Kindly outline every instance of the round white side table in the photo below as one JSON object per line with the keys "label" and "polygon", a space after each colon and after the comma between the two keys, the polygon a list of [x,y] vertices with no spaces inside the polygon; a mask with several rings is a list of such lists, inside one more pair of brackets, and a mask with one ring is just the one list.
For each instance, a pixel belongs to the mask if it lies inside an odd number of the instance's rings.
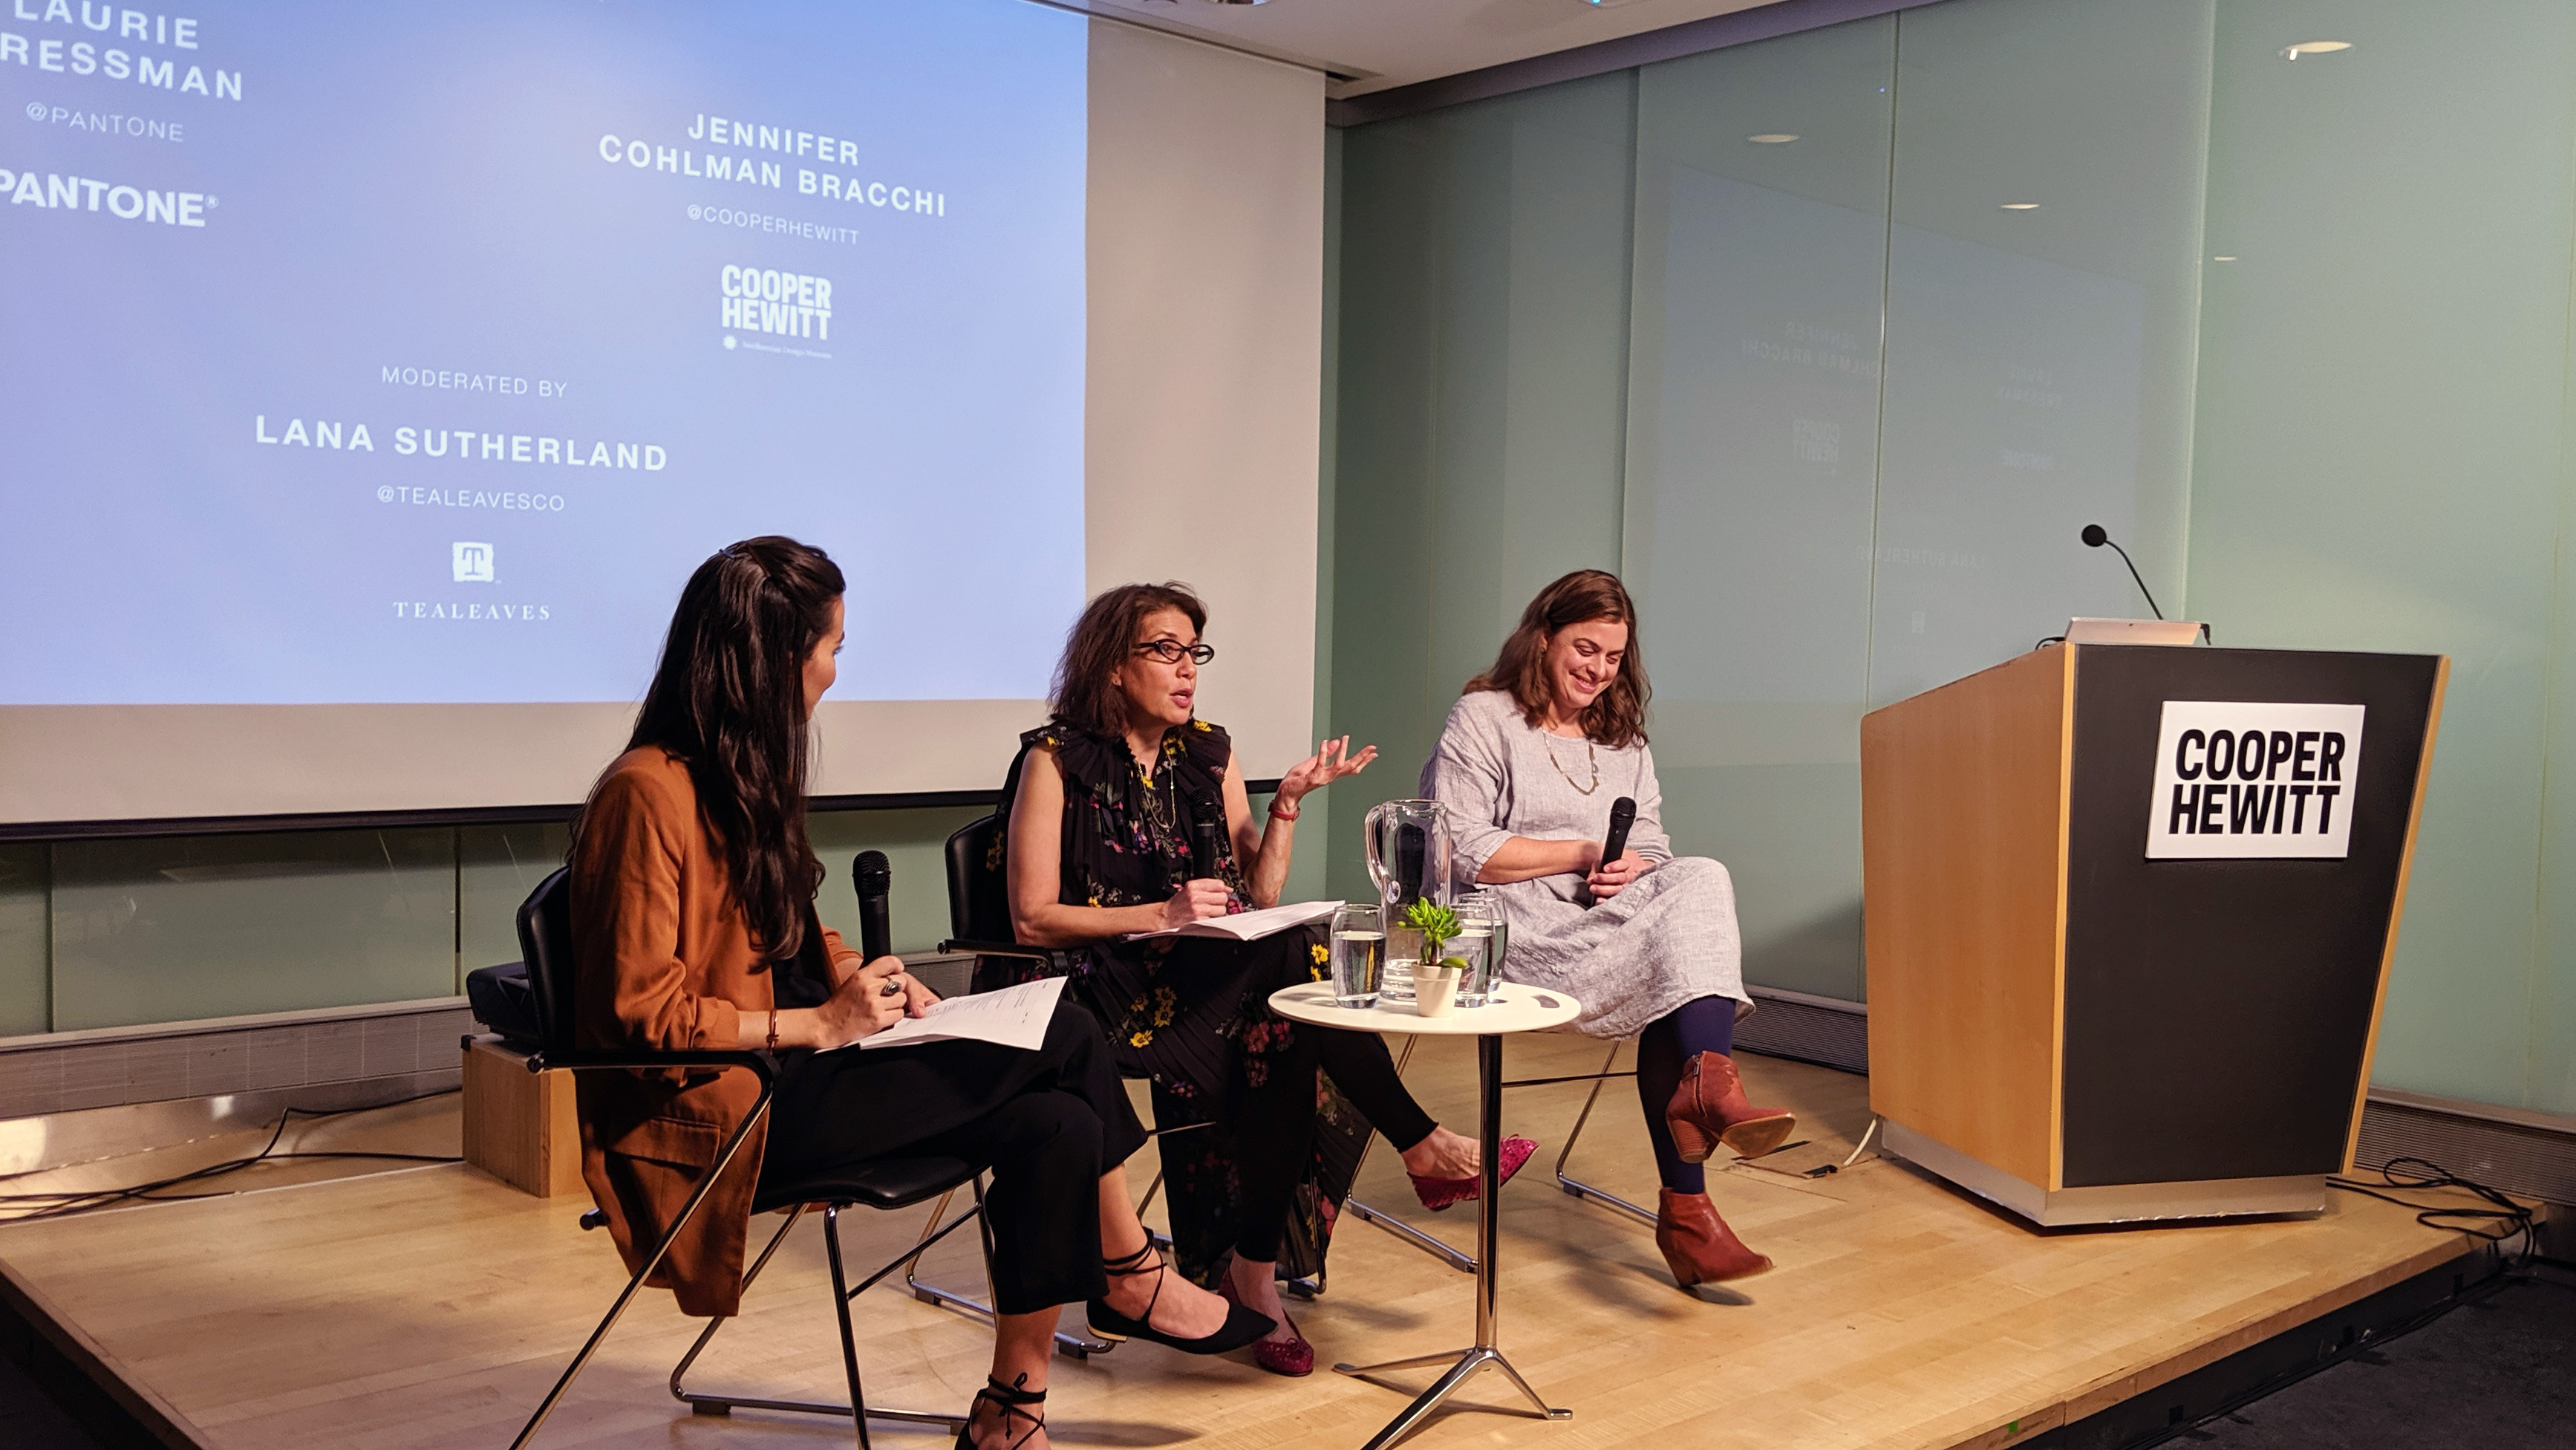
{"label": "round white side table", "polygon": [[1455,1009],[1447,1016],[1423,1017],[1411,1005],[1347,1008],[1334,1005],[1329,984],[1319,983],[1282,988],[1269,998],[1270,1009],[1293,1022],[1362,1031],[1429,1036],[1474,1036],[1478,1041],[1480,1184],[1476,1261],[1476,1342],[1464,1349],[1367,1365],[1335,1364],[1336,1372],[1354,1375],[1447,1363],[1450,1368],[1367,1443],[1366,1450],[1380,1450],[1405,1436],[1455,1390],[1488,1366],[1501,1370],[1548,1420],[1571,1419],[1572,1410],[1548,1405],[1500,1352],[1495,1341],[1498,1316],[1496,1256],[1499,1219],[1499,1153],[1501,1137],[1501,1046],[1503,1035],[1564,1025],[1579,1015],[1580,1003],[1565,993],[1504,982],[1484,1007]]}

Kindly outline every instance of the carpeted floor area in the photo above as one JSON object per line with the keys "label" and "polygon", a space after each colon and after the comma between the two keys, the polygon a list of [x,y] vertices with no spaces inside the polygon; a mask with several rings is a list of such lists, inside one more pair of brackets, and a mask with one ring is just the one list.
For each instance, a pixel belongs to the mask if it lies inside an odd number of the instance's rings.
{"label": "carpeted floor area", "polygon": [[2562,1450],[2576,1443],[2576,1276],[2549,1274],[2516,1282],[2448,1313],[2422,1328],[2352,1357],[2168,1442],[2172,1445],[2206,1444],[2214,1450]]}

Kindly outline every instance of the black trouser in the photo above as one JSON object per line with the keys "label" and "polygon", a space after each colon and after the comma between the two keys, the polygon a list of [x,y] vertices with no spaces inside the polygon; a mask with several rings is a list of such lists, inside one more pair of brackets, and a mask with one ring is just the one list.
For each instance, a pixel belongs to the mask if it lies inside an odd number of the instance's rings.
{"label": "black trouser", "polygon": [[763,1187],[897,1155],[954,1157],[992,1172],[984,1204],[991,1235],[994,1302],[1002,1314],[1034,1312],[1104,1294],[1097,1181],[1146,1142],[1096,1018],[1069,999],[1059,1004],[1042,1046],[1034,1051],[962,1041],[793,1055],[782,1065],[761,1172]]}
{"label": "black trouser", "polygon": [[1295,1025],[1290,1049],[1270,1056],[1264,1082],[1248,1089],[1237,1121],[1242,1195],[1236,1253],[1244,1259],[1269,1263],[1278,1259],[1295,1189],[1311,1154],[1316,1112],[1316,1069],[1328,1074],[1337,1088],[1401,1152],[1428,1138],[1436,1125],[1404,1088],[1383,1038],[1376,1033]]}

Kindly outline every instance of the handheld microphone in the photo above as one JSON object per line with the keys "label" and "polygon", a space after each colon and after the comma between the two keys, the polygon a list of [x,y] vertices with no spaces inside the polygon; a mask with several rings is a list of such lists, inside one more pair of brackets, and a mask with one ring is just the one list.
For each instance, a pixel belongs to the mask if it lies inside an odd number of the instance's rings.
{"label": "handheld microphone", "polygon": [[2099,524],[2088,524],[2081,530],[2080,539],[2086,546],[2097,548],[2107,544],[2120,554],[2158,621],[2164,618],[2150,591],[2124,549],[2109,537],[2106,531]]}
{"label": "handheld microphone", "polygon": [[890,864],[884,852],[871,850],[859,853],[853,861],[853,877],[859,901],[861,948],[865,960],[873,961],[891,954],[891,937],[888,901],[891,878]]}
{"label": "handheld microphone", "polygon": [[1616,860],[1624,852],[1636,812],[1634,798],[1623,796],[1614,801],[1610,809],[1609,826],[1604,840],[1600,864],[1605,866]]}
{"label": "handheld microphone", "polygon": [[1202,794],[1192,800],[1192,879],[1215,879],[1218,873],[1219,845],[1224,819],[1222,802],[1212,794]]}

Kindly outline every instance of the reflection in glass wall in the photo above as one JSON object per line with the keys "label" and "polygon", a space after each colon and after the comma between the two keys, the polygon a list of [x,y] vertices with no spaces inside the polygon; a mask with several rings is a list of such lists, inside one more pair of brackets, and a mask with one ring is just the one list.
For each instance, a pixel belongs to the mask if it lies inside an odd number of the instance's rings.
{"label": "reflection in glass wall", "polygon": [[1736,880],[1748,975],[1767,984],[1843,997],[1860,996],[1857,730],[1867,678],[1871,540],[1875,495],[1889,132],[1896,21],[1887,17],[1650,67],[1641,72],[1624,573],[1638,597],[1655,691],[1651,725],[1667,820],[1679,849],[1725,860]]}
{"label": "reflection in glass wall", "polygon": [[46,847],[36,844],[0,845],[0,1036],[36,1033],[49,1030],[48,929],[46,917]]}
{"label": "reflection in glass wall", "polygon": [[2179,604],[2212,16],[2211,0],[2137,0],[2112,6],[2060,0],[1983,0],[1905,12],[1900,27],[1886,324],[1886,371],[1869,701],[1890,703],[2015,656],[2077,615],[2143,616],[2148,609],[2115,555],[2079,544],[2082,525],[2099,522],[2127,546],[2167,605]]}
{"label": "reflection in glass wall", "polygon": [[1331,728],[1383,751],[1374,769],[1332,787],[1327,840],[1301,839],[1299,853],[1327,848],[1329,894],[1366,899],[1372,892],[1360,864],[1359,826],[1375,800],[1410,796],[1459,686],[1488,663],[1529,599],[1550,580],[1575,567],[1617,567],[1628,320],[1634,73],[1619,73],[1345,132],[1336,414]]}
{"label": "reflection in glass wall", "polygon": [[51,924],[55,1031],[453,996],[456,991],[455,832],[444,827],[399,830],[58,842],[52,848]]}

